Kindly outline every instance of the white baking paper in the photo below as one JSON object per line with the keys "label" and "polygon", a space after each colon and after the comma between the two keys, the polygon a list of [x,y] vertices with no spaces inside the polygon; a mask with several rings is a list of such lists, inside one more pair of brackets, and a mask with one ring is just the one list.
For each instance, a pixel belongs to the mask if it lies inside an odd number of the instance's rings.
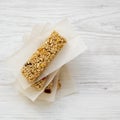
{"label": "white baking paper", "polygon": [[61,69],[59,78],[60,80],[61,86],[60,90],[59,88],[56,95],[56,99],[59,99],[63,97],[77,92],[77,90],[75,86],[75,81],[73,81],[71,74],[73,73],[70,73],[70,70],[68,65],[64,65]]}
{"label": "white baking paper", "polygon": [[[53,30],[56,30],[61,35],[65,38],[66,38],[67,42],[63,49],[61,50],[55,58],[46,69],[43,73],[38,79],[41,79],[46,76],[58,69],[65,64],[79,55],[85,50],[86,50],[86,47],[81,37],[78,33],[74,31],[73,27],[69,22],[69,21],[65,19],[58,23],[54,26],[48,25],[50,26],[47,26],[43,33],[37,36],[37,39],[33,40],[31,40],[29,44],[20,51],[17,55],[12,58],[7,62],[11,67],[13,70],[15,74],[19,76],[19,78],[21,85],[24,89],[27,89],[31,84],[30,85],[24,77],[24,80],[22,75],[20,75],[20,70],[24,64],[28,59],[36,50],[42,43],[43,42],[44,42],[46,38],[48,38],[50,34],[51,34]],[[34,37],[36,36],[34,35],[33,35]]]}

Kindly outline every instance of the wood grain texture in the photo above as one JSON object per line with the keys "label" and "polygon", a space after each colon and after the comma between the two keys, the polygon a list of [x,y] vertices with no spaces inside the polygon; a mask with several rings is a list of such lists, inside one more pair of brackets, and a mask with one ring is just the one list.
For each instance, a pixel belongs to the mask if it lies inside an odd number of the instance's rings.
{"label": "wood grain texture", "polygon": [[88,50],[83,54],[74,60],[70,62],[70,68],[72,72],[72,76],[76,84],[78,91],[76,94],[66,97],[51,104],[46,103],[38,101],[34,104],[19,94],[16,90],[12,85],[14,75],[13,77],[10,72],[11,71],[6,70],[5,65],[2,61],[0,63],[0,120],[65,120],[120,120],[120,21],[120,0],[62,0],[58,1],[54,0],[48,1],[50,0],[0,0],[0,60],[5,60],[8,57],[13,53],[18,50],[23,43],[22,38],[25,32],[29,32],[34,24],[47,22],[51,22],[53,23],[65,17],[68,17],[72,23],[76,26],[77,30],[81,32],[81,38],[85,40],[86,45],[88,46]]}

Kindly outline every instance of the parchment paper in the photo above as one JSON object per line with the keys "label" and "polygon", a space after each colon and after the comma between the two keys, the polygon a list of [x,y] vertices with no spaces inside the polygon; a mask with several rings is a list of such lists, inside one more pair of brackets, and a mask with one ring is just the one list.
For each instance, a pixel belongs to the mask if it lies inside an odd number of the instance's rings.
{"label": "parchment paper", "polygon": [[73,74],[70,72],[69,66],[68,65],[64,65],[61,69],[59,78],[61,83],[61,88],[57,91],[56,98],[57,99],[59,99],[63,97],[77,92],[77,90],[75,86],[75,80],[74,82],[71,75]]}
{"label": "parchment paper", "polygon": [[[22,75],[20,75],[20,70],[23,65],[28,59],[36,50],[41,44],[41,43],[45,41],[46,38],[48,38],[52,31],[55,30],[67,40],[67,44],[65,46],[55,58],[50,64],[39,78],[40,79],[48,75],[58,69],[65,64],[76,57],[83,52],[86,48],[86,47],[83,41],[82,40],[81,36],[76,32],[75,32],[73,27],[69,22],[69,21],[65,19],[58,23],[54,26],[48,25],[50,26],[46,26],[46,29],[41,33],[43,34],[38,34],[37,39],[33,40],[31,40],[29,44],[24,47],[19,53],[7,62],[10,66],[11,64],[11,69],[12,67],[14,71],[13,71],[19,78],[21,85],[24,89],[27,89],[30,85],[25,78],[24,79]],[[36,35],[30,35],[35,37]],[[31,33],[33,34],[35,32]]]}

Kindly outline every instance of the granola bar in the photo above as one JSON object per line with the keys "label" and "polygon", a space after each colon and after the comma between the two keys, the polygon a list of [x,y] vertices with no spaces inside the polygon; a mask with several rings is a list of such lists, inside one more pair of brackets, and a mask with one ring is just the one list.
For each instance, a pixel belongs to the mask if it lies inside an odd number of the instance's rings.
{"label": "granola bar", "polygon": [[49,38],[39,47],[36,51],[28,60],[24,65],[21,70],[22,74],[28,81],[29,82],[31,83],[35,81],[42,73],[48,65],[54,58],[61,49],[62,49],[66,42],[65,38],[64,38],[61,36],[55,31],[53,31]]}
{"label": "granola bar", "polygon": [[37,90],[42,90],[42,89],[44,86],[46,82],[47,78],[48,77],[44,77],[44,78],[38,81],[31,85],[31,87],[35,88]]}

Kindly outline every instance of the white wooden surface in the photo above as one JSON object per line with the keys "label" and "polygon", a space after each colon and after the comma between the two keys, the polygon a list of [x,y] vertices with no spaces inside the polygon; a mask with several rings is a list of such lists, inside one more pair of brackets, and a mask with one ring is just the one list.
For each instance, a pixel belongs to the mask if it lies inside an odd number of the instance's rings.
{"label": "white wooden surface", "polygon": [[41,103],[37,102],[34,104],[25,98],[20,95],[11,84],[12,80],[13,81],[11,73],[6,70],[4,63],[0,62],[0,120],[119,120],[120,118],[120,1],[118,0],[61,0],[59,1],[53,0],[0,0],[0,60],[3,60],[17,50],[22,44],[22,37],[25,32],[29,32],[34,24],[49,21],[54,23],[64,17],[68,17],[81,33],[81,36],[85,41],[88,47],[87,51],[76,59],[71,62],[71,69],[73,72],[73,78],[76,83],[78,93],[64,98],[55,102],[51,104],[45,103]]}

